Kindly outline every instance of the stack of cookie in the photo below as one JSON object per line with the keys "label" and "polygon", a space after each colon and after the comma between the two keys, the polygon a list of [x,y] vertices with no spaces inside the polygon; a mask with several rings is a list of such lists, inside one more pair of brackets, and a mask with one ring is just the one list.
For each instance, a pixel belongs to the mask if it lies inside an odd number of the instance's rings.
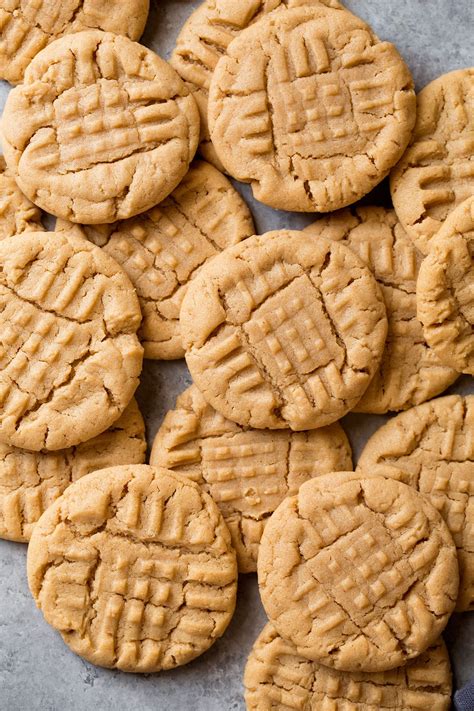
{"label": "stack of cookie", "polygon": [[[270,621],[254,645],[245,674],[248,709],[449,708],[451,685],[449,659],[440,635],[454,610],[474,610],[474,396],[436,398],[463,373],[474,375],[473,301],[474,179],[472,156],[474,70],[455,71],[431,83],[416,99],[411,74],[394,46],[379,40],[368,25],[333,0],[205,1],[182,28],[170,65],[136,41],[144,27],[149,2],[135,1],[110,13],[93,3],[74,13],[44,5],[2,11],[1,76],[19,85],[8,96],[1,124],[4,158],[0,178],[0,537],[28,542],[28,582],[39,608],[75,652],[98,665],[145,673],[180,666],[202,654],[227,628],[235,608],[238,574],[257,571],[263,604]],[[134,398],[144,358],[174,360],[185,356],[193,381],[164,419],[145,465],[145,426]],[[225,174],[251,185],[255,199],[280,210],[327,214],[300,231],[286,229],[256,235],[250,210]],[[404,411],[379,430],[367,444],[354,473],[350,444],[338,420],[350,412],[381,414]],[[394,208],[356,204],[390,173]],[[42,210],[57,217],[54,233],[43,229]]]}

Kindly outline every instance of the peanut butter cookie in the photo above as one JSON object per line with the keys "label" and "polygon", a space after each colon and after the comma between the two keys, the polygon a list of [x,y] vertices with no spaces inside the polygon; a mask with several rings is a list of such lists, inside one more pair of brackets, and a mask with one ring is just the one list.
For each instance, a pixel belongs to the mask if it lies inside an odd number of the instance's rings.
{"label": "peanut butter cookie", "polygon": [[14,178],[8,169],[2,156],[0,156],[0,239],[27,231],[40,231],[44,229],[41,220],[41,212],[19,189]]}
{"label": "peanut butter cookie", "polygon": [[444,521],[429,501],[410,486],[386,477],[368,477],[361,471],[357,474],[331,474],[310,480],[302,485],[297,495],[286,498],[269,520],[262,537],[258,561],[258,575],[262,601],[270,620],[283,638],[293,643],[300,655],[338,670],[375,672],[393,669],[418,656],[437,640],[453,611],[458,591],[458,565],[455,545]]}
{"label": "peanut butter cookie", "polygon": [[382,294],[372,274],[356,254],[346,246],[323,238],[316,238],[302,232],[282,230],[252,237],[233,247],[228,248],[206,265],[190,284],[181,309],[180,321],[187,362],[194,380],[206,400],[221,414],[240,425],[261,428],[313,429],[334,422],[355,406],[363,394],[379,365],[385,343],[387,324]]}
{"label": "peanut butter cookie", "polygon": [[30,589],[47,622],[57,629],[72,650],[92,663],[131,672],[154,672],[183,665],[206,651],[225,630],[233,615],[237,584],[237,565],[228,530],[214,501],[196,484],[172,472],[144,465],[111,467],[88,475],[75,482],[44,513],[35,527],[28,550],[27,570]]}
{"label": "peanut butter cookie", "polygon": [[23,83],[9,93],[2,119],[2,137],[5,159],[20,188],[33,202],[54,215],[76,222],[88,224],[108,223],[133,216],[153,207],[173,190],[184,176],[195,153],[199,136],[199,114],[195,101],[176,72],[152,51],[124,37],[99,31],[89,31],[67,35],[55,41],[39,53],[28,66]]}
{"label": "peanut butter cookie", "polygon": [[305,432],[258,430],[242,427],[225,418],[208,405],[197,388],[193,385],[178,397],[175,410],[168,412],[154,442],[150,460],[151,464],[172,470],[199,483],[216,501],[229,528],[241,573],[255,572],[259,545],[266,521],[286,495],[296,493],[300,485],[309,478],[330,472],[352,469],[351,449],[345,433],[339,424]]}

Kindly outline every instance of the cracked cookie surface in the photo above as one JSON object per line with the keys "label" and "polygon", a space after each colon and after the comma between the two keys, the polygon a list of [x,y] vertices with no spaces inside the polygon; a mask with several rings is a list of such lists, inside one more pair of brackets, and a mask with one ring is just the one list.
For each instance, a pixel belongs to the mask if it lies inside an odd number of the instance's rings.
{"label": "cracked cookie surface", "polygon": [[474,193],[474,158],[472,148],[472,136],[474,129],[474,68],[467,68],[443,75],[426,86],[419,94],[417,100],[417,121],[411,142],[406,152],[391,174],[391,191],[393,203],[399,219],[410,237],[421,252],[427,255],[431,240],[453,209]]}
{"label": "cracked cookie surface", "polygon": [[218,61],[225,52],[231,41],[244,29],[275,9],[285,7],[295,7],[303,4],[307,5],[341,7],[337,0],[240,0],[236,3],[232,0],[206,0],[188,18],[176,40],[176,46],[171,57],[170,62],[189,87],[199,107],[201,123],[200,151],[205,158],[219,169],[223,169],[210,139],[208,123],[208,95],[211,78]]}
{"label": "cracked cookie surface", "polygon": [[362,470],[398,479],[420,491],[442,515],[451,533],[457,548],[460,572],[460,585],[457,606],[458,611],[474,610],[474,442],[472,434],[474,429],[474,396],[451,395],[433,400],[399,415],[380,428],[368,441],[361,455],[358,465]]}
{"label": "cracked cookie surface", "polygon": [[474,244],[474,196],[460,204],[449,216],[436,236],[431,240],[429,253],[421,265],[417,286],[417,314],[422,324],[425,338],[443,363],[447,364],[461,372],[474,375],[474,271],[473,266]]}
{"label": "cracked cookie surface", "polygon": [[35,451],[64,449],[89,439],[106,430],[122,414],[135,392],[142,365],[142,350],[136,335],[141,318],[138,300],[129,279],[117,263],[87,240],[64,233],[27,232],[0,241],[0,440],[7,444]]}
{"label": "cracked cookie surface", "polygon": [[41,212],[19,189],[13,176],[6,166],[3,156],[0,156],[0,239],[22,233],[26,231],[41,231],[44,229],[41,219]]}
{"label": "cracked cookie surface", "polygon": [[246,665],[244,679],[246,705],[248,711],[325,711],[416,711],[448,711],[451,707],[452,675],[447,649],[441,638],[423,654],[403,667],[381,673],[341,672],[308,660],[300,655],[292,644],[282,638],[269,622],[264,628],[254,644]]}
{"label": "cracked cookie surface", "polygon": [[422,327],[416,316],[416,282],[422,257],[406,234],[393,211],[380,207],[357,207],[320,219],[304,230],[310,234],[338,241],[354,250],[373,272],[383,293],[388,319],[388,334],[381,365],[354,411],[381,414],[391,411],[403,410],[423,402],[439,394],[455,381],[458,376],[457,371],[441,363],[434,352],[424,340]]}
{"label": "cracked cookie surface", "polygon": [[219,60],[211,80],[208,115],[211,138],[219,158],[230,176],[251,184],[255,198],[274,208],[296,211],[328,212],[352,204],[378,184],[401,157],[408,143],[415,120],[415,96],[409,71],[394,46],[378,39],[363,21],[343,9],[309,6],[273,12],[243,31],[229,46],[226,54]]}
{"label": "cracked cookie surface", "polygon": [[180,322],[187,362],[195,383],[209,403],[227,418],[242,425],[259,428],[305,430],[331,424],[354,407],[367,387],[379,364],[385,343],[387,324],[382,294],[370,271],[353,251],[341,244],[295,231],[276,231],[249,238],[240,244],[227,249],[207,264],[190,284],[181,309]]}
{"label": "cracked cookie surface", "polygon": [[169,195],[185,175],[196,150],[199,134],[199,113],[194,99],[172,67],[150,50],[122,36],[98,31],[89,31],[69,35],[57,40],[40,52],[27,67],[24,83],[9,92],[2,120],[2,141],[6,161],[22,191],[35,203],[52,214],[74,222],[89,224],[109,223],[130,217],[149,209]]}
{"label": "cracked cookie surface", "polygon": [[372,672],[393,669],[418,656],[434,643],[446,625],[455,605],[459,581],[456,549],[447,527],[437,510],[416,490],[398,481],[383,477],[367,477],[361,470],[357,473],[331,474],[308,481],[302,485],[297,495],[286,498],[269,520],[262,537],[258,561],[258,579],[263,605],[269,618],[282,637],[292,642],[302,656],[339,670]]}
{"label": "cracked cookie surface", "polygon": [[134,672],[152,672],[180,666],[202,654],[223,634],[233,615],[237,584],[237,565],[228,530],[214,501],[196,484],[172,472],[144,465],[108,468],[88,475],[75,482],[43,515],[35,527],[28,550],[27,569],[30,589],[47,622],[57,629],[72,650],[94,664]]}
{"label": "cracked cookie surface", "polygon": [[43,513],[64,491],[68,486],[81,477],[95,470],[122,464],[139,464],[144,462],[146,451],[145,426],[136,401],[132,400],[120,418],[105,432],[75,447],[55,452],[32,452],[0,443],[0,537],[20,542],[28,542],[35,524]]}
{"label": "cracked cookie surface", "polygon": [[352,468],[351,449],[342,427],[337,423],[324,428],[305,432],[258,430],[242,427],[225,418],[206,402],[196,386],[192,386],[178,397],[175,409],[168,412],[154,440],[150,463],[172,470],[200,484],[216,501],[229,528],[236,553],[240,572],[246,573],[256,571],[259,543],[267,520],[286,495],[294,494],[302,483],[312,477],[334,471],[344,471]]}
{"label": "cracked cookie surface", "polygon": [[[173,359],[185,357],[179,327],[179,311],[188,283],[208,260],[228,246],[234,245],[255,232],[252,218],[248,207],[229,181],[211,165],[202,161],[194,161],[184,179],[168,198],[148,212],[114,225],[92,226],[76,226],[76,230],[112,256],[125,270],[137,291],[143,317],[138,336],[144,348],[145,358],[160,359]],[[71,230],[72,223],[58,220],[56,230]]]}

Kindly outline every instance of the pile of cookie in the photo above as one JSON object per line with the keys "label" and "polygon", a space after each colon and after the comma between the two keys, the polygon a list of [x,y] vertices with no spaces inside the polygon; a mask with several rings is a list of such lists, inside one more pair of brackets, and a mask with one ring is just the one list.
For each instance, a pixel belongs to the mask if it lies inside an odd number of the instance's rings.
{"label": "pile of cookie", "polygon": [[[141,673],[173,668],[196,658],[224,633],[235,609],[238,573],[256,572],[269,623],[256,641],[244,675],[248,709],[450,708],[450,662],[440,636],[452,612],[474,610],[474,396],[438,396],[463,373],[474,375],[474,277],[471,246],[474,242],[474,69],[461,69],[436,79],[416,97],[410,72],[394,46],[378,39],[368,25],[334,0],[205,0],[181,30],[170,64],[137,42],[147,20],[147,0],[126,3],[84,3],[78,12],[53,3],[31,3],[1,10],[0,64],[2,77],[18,85],[9,94],[1,122],[3,157],[0,179],[0,537],[28,543],[28,581],[37,604],[71,649],[95,664]],[[173,360],[184,356],[194,381],[164,418],[146,465],[145,425],[134,398],[144,358]],[[303,231],[280,230],[257,236],[249,209],[224,173],[251,185],[255,198],[275,209],[325,214]],[[365,413],[401,412],[372,436],[353,472],[351,448],[339,420],[350,411]],[[356,204],[390,173],[394,209]],[[54,233],[43,228],[43,210],[57,217]]]}

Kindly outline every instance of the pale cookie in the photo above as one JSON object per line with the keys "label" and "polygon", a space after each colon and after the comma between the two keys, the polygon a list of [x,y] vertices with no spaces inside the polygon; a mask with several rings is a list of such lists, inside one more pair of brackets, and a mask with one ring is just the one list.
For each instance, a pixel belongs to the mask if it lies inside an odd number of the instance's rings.
{"label": "pale cookie", "polygon": [[286,495],[295,494],[302,483],[312,477],[334,471],[344,471],[352,468],[351,448],[343,429],[337,423],[324,428],[305,432],[258,430],[241,427],[225,418],[208,405],[197,388],[193,385],[178,397],[175,410],[168,412],[153,444],[150,463],[170,469],[199,483],[216,500],[230,531],[238,562],[240,573],[256,572],[259,543],[267,520]]}
{"label": "pale cookie", "polygon": [[[185,357],[179,327],[179,310],[189,282],[205,262],[226,247],[237,243],[255,232],[250,211],[238,193],[226,178],[208,163],[197,161],[192,164],[185,178],[167,199],[148,212],[117,224],[96,227],[76,226],[77,231],[108,252],[124,269],[136,288],[143,316],[143,320],[138,334],[144,348],[145,358],[160,359],[173,359]],[[73,224],[59,219],[55,230],[70,229]]]}
{"label": "pale cookie", "polygon": [[336,240],[349,247],[359,255],[373,272],[382,290],[387,311],[388,323],[388,336],[381,364],[365,393],[354,409],[358,412],[382,414],[391,411],[402,410],[421,403],[439,394],[456,380],[458,373],[440,362],[434,352],[425,342],[421,325],[416,316],[416,281],[422,257],[404,231],[397,219],[394,211],[378,207],[360,207],[346,210],[319,220],[304,231],[310,234]]}
{"label": "pale cookie", "polygon": [[254,644],[246,665],[244,679],[246,706],[248,711],[351,711],[448,711],[451,707],[452,676],[448,652],[441,638],[423,654],[403,667],[381,673],[341,672],[308,660],[300,655],[292,644],[282,638],[269,622],[264,628]]}
{"label": "pale cookie", "polygon": [[307,5],[341,7],[337,0],[238,0],[205,0],[190,16],[184,25],[176,41],[176,45],[170,60],[171,64],[186,82],[198,104],[201,120],[200,151],[204,157],[222,171],[222,166],[218,158],[210,138],[208,123],[208,94],[212,75],[219,59],[225,52],[231,41],[244,29],[270,12],[281,7],[295,7],[303,4]]}
{"label": "pale cookie", "polygon": [[117,420],[130,401],[137,386],[142,364],[142,350],[136,335],[141,318],[138,300],[128,277],[111,258],[86,240],[68,234],[27,232],[0,241],[0,442],[34,451],[63,449],[85,441],[104,431]]}
{"label": "pale cookie", "polygon": [[54,40],[66,34],[78,32],[84,30],[97,29],[124,35],[133,40],[139,39],[145,26],[149,8],[149,0],[128,0],[117,2],[109,0],[33,0],[0,0],[0,78],[16,84],[22,81],[27,66],[37,53]]}
{"label": "pale cookie", "polygon": [[456,549],[449,531],[437,510],[414,489],[398,481],[383,477],[369,477],[361,472],[329,475],[310,480],[302,485],[297,495],[285,498],[268,522],[261,541],[258,562],[259,585],[263,604],[269,618],[281,636],[294,644],[302,656],[339,670],[372,672],[389,670],[402,665],[419,655],[435,642],[446,625],[455,605],[459,581]]}
{"label": "pale cookie", "polygon": [[56,216],[86,224],[108,223],[133,216],[153,207],[173,190],[184,176],[195,153],[199,136],[199,114],[195,101],[176,72],[152,51],[124,37],[98,31],[91,31],[68,35],[55,41],[36,56],[26,70],[24,82],[9,93],[2,119],[2,136],[5,159],[21,190],[36,204]]}
{"label": "pale cookie", "polygon": [[393,203],[399,219],[410,237],[422,253],[428,254],[430,241],[454,208],[474,193],[474,161],[472,145],[472,136],[474,129],[474,68],[460,70],[443,75],[425,87],[418,96],[416,126],[410,145],[391,175],[391,190]]}
{"label": "pale cookie", "polygon": [[132,400],[118,421],[102,434],[75,447],[55,452],[32,452],[0,443],[0,537],[20,542],[28,542],[35,524],[43,513],[64,491],[69,485],[81,477],[93,471],[107,467],[124,464],[139,464],[145,461],[146,446],[144,422],[135,400]]}
{"label": "pale cookie", "polygon": [[234,613],[237,584],[237,565],[228,530],[214,500],[196,484],[172,472],[144,465],[111,467],[88,475],[75,482],[43,515],[35,527],[28,550],[27,569],[30,589],[47,622],[57,629],[72,650],[94,664],[134,672],[154,672],[183,665],[205,652],[226,629]]}
{"label": "pale cookie", "polygon": [[254,196],[267,205],[284,210],[326,212],[354,203],[379,183],[400,158],[408,143],[415,119],[415,96],[410,73],[394,46],[378,39],[364,22],[345,10],[318,6],[276,11],[245,30],[230,44],[225,55],[219,60],[211,81],[208,117],[211,137],[219,158],[230,175],[252,185]]}
{"label": "pale cookie", "polygon": [[417,284],[417,309],[418,317],[422,324],[425,338],[442,362],[461,372],[474,375],[474,270],[473,266],[474,246],[474,195],[462,203],[452,212],[437,235],[430,243],[430,253],[422,263]]}
{"label": "pale cookie", "polygon": [[12,174],[6,167],[4,159],[0,155],[0,239],[28,231],[41,231],[44,229],[41,221],[41,211],[20,191]]}
{"label": "pale cookie", "polygon": [[206,265],[191,283],[183,302],[180,321],[187,362],[194,380],[208,402],[225,417],[244,426],[260,428],[301,430],[317,428],[334,422],[356,405],[377,369],[384,349],[387,327],[383,297],[373,276],[357,255],[344,245],[322,238],[314,238],[302,232],[281,230],[249,238],[239,245],[227,249]]}
{"label": "pale cookie", "polygon": [[433,400],[397,416],[382,427],[370,438],[361,455],[359,465],[364,471],[399,479],[420,491],[440,512],[446,522],[457,547],[460,571],[460,585],[457,609],[461,611],[474,610],[474,442],[473,438],[474,422],[474,394],[464,397],[453,395]]}

